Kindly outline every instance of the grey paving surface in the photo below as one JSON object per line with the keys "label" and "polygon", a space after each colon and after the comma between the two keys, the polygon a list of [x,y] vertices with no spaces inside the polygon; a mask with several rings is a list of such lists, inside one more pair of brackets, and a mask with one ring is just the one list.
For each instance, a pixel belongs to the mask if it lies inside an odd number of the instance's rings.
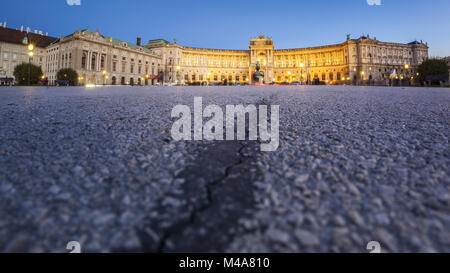
{"label": "grey paving surface", "polygon": [[[366,246],[369,241],[378,240],[385,252],[450,252],[450,182],[449,157],[450,89],[351,87],[238,87],[176,88],[167,87],[49,88],[0,88],[0,252],[66,252],[67,241],[79,240],[85,252],[350,252],[367,252]],[[202,96],[205,104],[258,104],[262,102],[280,105],[280,147],[276,152],[262,153],[257,142],[174,142],[170,135],[170,110],[177,104],[193,105],[193,96]]]}

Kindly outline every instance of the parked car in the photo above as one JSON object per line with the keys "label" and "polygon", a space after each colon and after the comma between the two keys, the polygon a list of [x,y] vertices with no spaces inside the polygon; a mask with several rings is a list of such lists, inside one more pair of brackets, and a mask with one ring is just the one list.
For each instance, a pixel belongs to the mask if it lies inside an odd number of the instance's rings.
{"label": "parked car", "polygon": [[70,84],[69,80],[56,80],[55,83],[56,86],[69,86],[69,82]]}

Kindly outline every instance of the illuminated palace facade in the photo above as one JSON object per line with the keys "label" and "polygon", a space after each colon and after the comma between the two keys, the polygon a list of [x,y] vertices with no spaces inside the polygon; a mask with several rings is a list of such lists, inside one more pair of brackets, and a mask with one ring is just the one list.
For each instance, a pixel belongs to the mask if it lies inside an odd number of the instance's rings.
{"label": "illuminated palace facade", "polygon": [[259,62],[262,77],[257,78],[267,83],[276,82],[303,82],[317,80],[330,84],[377,82],[383,84],[392,77],[409,79],[416,76],[417,67],[428,57],[428,45],[417,41],[407,44],[382,42],[368,36],[351,39],[349,35],[344,43],[308,48],[286,49],[275,49],[272,38],[261,36],[251,39],[248,50],[211,49],[187,47],[161,39],[142,43],[139,37],[135,43],[125,42],[88,29],[76,31],[70,35],[53,38],[23,31],[0,28],[0,69],[5,68],[3,75],[11,76],[14,64],[24,59],[18,54],[26,55],[27,48],[23,43],[24,37],[29,37],[31,43],[36,43],[36,56],[33,61],[38,60],[45,75],[51,84],[55,83],[57,72],[62,68],[72,68],[78,73],[80,84],[115,85],[151,85],[165,83],[194,84],[223,83],[234,83],[249,84],[253,83],[253,75]]}
{"label": "illuminated palace facade", "polygon": [[383,83],[390,79],[394,74],[396,78],[409,78],[415,76],[417,67],[428,57],[428,45],[417,41],[407,44],[381,42],[374,38],[364,36],[357,39],[351,39],[348,35],[345,42],[333,45],[305,48],[276,50],[272,39],[261,35],[250,40],[249,50],[233,50],[194,48],[181,46],[176,43],[170,43],[164,40],[152,40],[145,46],[163,57],[165,68],[165,81],[182,83],[186,84],[216,82],[251,83],[258,61],[266,83],[275,82],[304,82],[316,79],[329,84],[337,84],[349,82],[370,81]]}

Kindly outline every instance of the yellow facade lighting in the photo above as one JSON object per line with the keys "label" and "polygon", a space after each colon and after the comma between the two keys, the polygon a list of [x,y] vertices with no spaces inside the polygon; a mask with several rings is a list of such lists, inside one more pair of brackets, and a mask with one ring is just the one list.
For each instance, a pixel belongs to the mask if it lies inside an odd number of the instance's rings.
{"label": "yellow facade lighting", "polygon": [[34,49],[34,45],[33,44],[29,44],[28,46],[28,50],[31,51]]}

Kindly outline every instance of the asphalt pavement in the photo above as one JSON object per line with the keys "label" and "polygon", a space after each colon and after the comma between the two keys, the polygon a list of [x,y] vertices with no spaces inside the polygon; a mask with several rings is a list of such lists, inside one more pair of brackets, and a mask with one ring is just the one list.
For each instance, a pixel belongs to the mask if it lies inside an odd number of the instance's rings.
{"label": "asphalt pavement", "polygon": [[[87,88],[0,87],[0,252],[68,252],[65,247],[69,241],[79,241],[83,252],[367,252],[366,245],[371,241],[379,241],[383,252],[450,252],[450,145],[450,89],[432,88],[329,86],[242,87],[118,87]],[[275,152],[261,152],[259,141],[173,141],[170,132],[174,119],[170,117],[172,108],[179,103],[193,108],[194,97],[203,97],[203,106],[210,105],[264,104],[280,106],[280,146]]]}

